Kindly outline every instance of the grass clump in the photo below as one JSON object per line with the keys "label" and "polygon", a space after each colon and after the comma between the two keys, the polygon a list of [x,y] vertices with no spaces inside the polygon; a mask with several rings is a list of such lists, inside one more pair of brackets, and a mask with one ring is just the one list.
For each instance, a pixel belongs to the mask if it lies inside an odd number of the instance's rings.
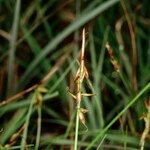
{"label": "grass clump", "polygon": [[[149,104],[150,78],[150,67],[149,22],[148,15],[149,9],[149,2],[146,0],[142,1],[112,0],[75,1],[69,0],[64,2],[56,0],[48,1],[41,1],[37,0],[25,2],[18,0],[14,1],[8,0],[0,0],[0,7],[0,77],[0,149],[55,149],[120,149],[133,150],[150,148],[149,139]],[[65,89],[69,86],[69,92]],[[74,94],[70,93],[75,90]],[[143,120],[140,119],[142,115]]]}

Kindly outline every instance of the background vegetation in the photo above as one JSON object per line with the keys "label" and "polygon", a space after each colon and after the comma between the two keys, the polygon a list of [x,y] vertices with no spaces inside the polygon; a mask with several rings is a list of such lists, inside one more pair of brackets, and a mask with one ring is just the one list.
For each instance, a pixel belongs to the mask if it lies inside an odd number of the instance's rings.
{"label": "background vegetation", "polygon": [[[122,149],[126,150],[143,149],[143,144],[146,149],[150,149],[149,137],[150,113],[149,93],[150,85],[150,41],[149,28],[150,24],[149,13],[149,0],[140,1],[136,0],[131,1],[127,0],[91,0],[75,0],[77,1],[69,0],[40,0],[29,1],[21,0],[0,0],[0,102],[0,149],[41,149],[45,150],[54,149],[73,149],[75,125],[76,102],[69,94],[68,89],[75,94],[75,75],[79,66],[77,60],[80,52],[82,39],[81,32],[85,26],[86,32],[85,64],[89,74],[89,82],[84,82],[83,91],[85,92],[96,93],[96,95],[91,97],[84,97],[80,106],[89,110],[85,115],[86,125],[89,131],[86,131],[85,127],[80,121],[78,149]],[[109,51],[104,47],[108,41],[110,48]]]}

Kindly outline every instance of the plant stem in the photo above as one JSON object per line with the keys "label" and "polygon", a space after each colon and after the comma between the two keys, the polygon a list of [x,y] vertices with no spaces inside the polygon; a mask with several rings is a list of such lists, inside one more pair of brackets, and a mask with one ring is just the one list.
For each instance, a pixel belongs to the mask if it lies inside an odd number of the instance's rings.
{"label": "plant stem", "polygon": [[77,107],[76,118],[76,122],[75,137],[74,150],[77,150],[78,137],[79,121],[80,116],[79,115],[80,108],[81,98],[82,97],[81,94],[81,88],[82,84],[85,74],[84,58],[85,46],[85,29],[83,29],[82,36],[82,46],[81,51],[80,62],[80,66],[77,72],[76,77],[76,87],[77,95],[76,93]]}
{"label": "plant stem", "polygon": [[76,122],[75,135],[74,149],[75,150],[77,150],[78,141],[78,137],[79,123],[79,114],[78,114],[80,107],[80,103],[78,103],[77,106],[76,118]]}
{"label": "plant stem", "polygon": [[25,149],[26,145],[26,138],[27,140],[28,127],[29,125],[31,114],[32,116],[33,106],[36,96],[36,90],[35,93],[34,93],[32,98],[31,101],[28,112],[26,118],[25,127],[22,138],[21,145],[21,150],[25,150],[26,148]]}
{"label": "plant stem", "polygon": [[41,131],[41,122],[42,118],[41,120],[42,116],[41,109],[41,105],[39,105],[37,109],[39,110],[37,110],[38,112],[37,126],[37,134],[36,139],[35,150],[38,150],[40,141]]}

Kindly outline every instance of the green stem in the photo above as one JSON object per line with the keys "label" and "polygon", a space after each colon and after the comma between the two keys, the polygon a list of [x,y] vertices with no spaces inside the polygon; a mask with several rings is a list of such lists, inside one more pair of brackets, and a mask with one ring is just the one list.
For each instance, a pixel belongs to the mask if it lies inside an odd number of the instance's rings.
{"label": "green stem", "polygon": [[26,148],[25,144],[26,146],[26,141],[27,137],[28,129],[29,124],[31,115],[32,115],[33,107],[36,96],[36,91],[33,95],[32,99],[31,100],[28,112],[26,118],[25,127],[22,138],[21,145],[21,150],[25,150],[26,149],[25,146]]}
{"label": "green stem", "polygon": [[41,109],[41,105],[39,105],[37,109],[39,110],[37,110],[38,112],[37,126],[37,134],[36,139],[35,150],[38,150],[40,141],[41,129],[41,120],[42,116]]}
{"label": "green stem", "polygon": [[77,105],[76,119],[76,124],[75,128],[76,126],[75,131],[75,139],[74,146],[74,150],[77,150],[78,142],[78,137],[79,123],[79,113],[80,105],[80,101]]}
{"label": "green stem", "polygon": [[99,133],[100,132],[88,146],[86,149],[87,150],[89,150],[95,143],[96,142],[103,136],[106,132],[119,118],[133,105],[144,93],[150,89],[150,82],[139,92],[140,93],[136,95],[127,105],[113,120],[101,131],[100,129]]}

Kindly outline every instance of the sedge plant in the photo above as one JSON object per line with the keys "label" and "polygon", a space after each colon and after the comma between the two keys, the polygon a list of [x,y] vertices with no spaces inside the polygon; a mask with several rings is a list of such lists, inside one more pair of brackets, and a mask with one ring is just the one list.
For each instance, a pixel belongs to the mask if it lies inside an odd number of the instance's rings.
{"label": "sedge plant", "polygon": [[75,150],[77,150],[78,142],[79,123],[80,120],[82,124],[87,128],[86,124],[85,123],[85,119],[84,115],[87,111],[88,113],[88,109],[81,108],[81,103],[83,95],[84,96],[92,96],[95,94],[87,93],[82,93],[82,87],[83,81],[84,79],[88,80],[88,76],[89,78],[88,72],[85,66],[84,58],[85,52],[85,27],[82,32],[82,44],[80,58],[79,63],[79,67],[76,74],[75,79],[76,93],[75,95],[69,92],[71,96],[75,99],[77,104],[76,109],[76,115],[75,132],[74,149]]}

